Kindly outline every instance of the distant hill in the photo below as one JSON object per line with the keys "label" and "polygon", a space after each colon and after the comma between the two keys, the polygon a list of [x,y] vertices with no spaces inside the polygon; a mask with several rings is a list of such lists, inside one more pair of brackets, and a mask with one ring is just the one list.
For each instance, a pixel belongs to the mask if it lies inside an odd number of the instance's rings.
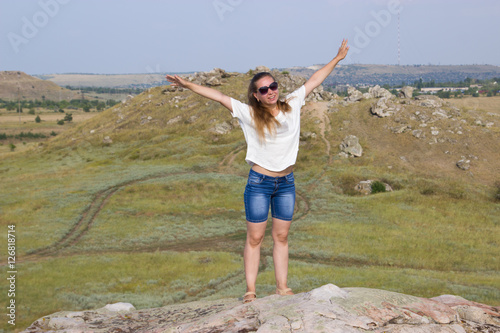
{"label": "distant hill", "polygon": [[[381,85],[387,84],[394,85],[402,82],[411,83],[422,78],[425,83],[432,80],[436,82],[459,82],[469,77],[476,79],[489,79],[500,76],[500,67],[489,65],[417,65],[407,66],[385,65],[354,64],[352,65],[339,65],[331,76],[325,81],[325,85],[349,84],[354,85],[358,84]],[[165,73],[125,74],[84,74],[70,73],[68,74],[50,74],[37,76],[41,79],[54,82],[60,86],[87,87],[130,88],[134,87],[145,88],[169,84],[165,79]],[[307,78],[324,65],[320,64],[306,67],[279,68],[280,71],[287,71],[293,74]],[[177,73],[181,74],[191,74],[189,73]]]}
{"label": "distant hill", "polygon": [[2,71],[0,74],[0,99],[11,101],[18,100],[19,97],[22,100],[41,100],[43,99],[57,101],[66,100],[70,100],[78,97],[76,92],[63,88],[52,82],[37,78],[20,71]]}
{"label": "distant hill", "polygon": [[[480,79],[491,79],[496,77],[500,77],[500,67],[491,65],[415,65],[407,66],[385,65],[353,64],[351,65],[340,65],[335,69],[335,73],[326,79],[325,84],[329,85],[346,84],[354,85],[356,84],[381,85],[386,84],[393,85],[403,83],[413,83],[421,78],[425,83],[433,80],[436,82],[457,82],[462,81],[467,78]],[[287,71],[293,74],[305,77],[309,77],[318,69],[323,65],[313,65],[315,66],[303,67],[280,68],[281,71]]]}
{"label": "distant hill", "polygon": [[37,76],[41,79],[53,82],[60,86],[83,87],[96,87],[119,88],[129,88],[133,87],[146,88],[153,86],[167,85],[168,83],[165,78],[165,74],[156,73],[136,74],[97,74],[70,73],[66,74],[50,74]]}

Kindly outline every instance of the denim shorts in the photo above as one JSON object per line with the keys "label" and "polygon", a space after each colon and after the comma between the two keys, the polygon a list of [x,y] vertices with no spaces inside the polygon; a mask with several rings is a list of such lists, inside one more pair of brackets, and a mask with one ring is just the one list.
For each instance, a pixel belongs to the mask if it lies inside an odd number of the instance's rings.
{"label": "denim shorts", "polygon": [[249,173],[248,179],[244,194],[244,198],[246,218],[248,222],[258,223],[267,221],[269,213],[269,207],[271,207],[272,217],[286,221],[291,221],[293,216],[295,203],[295,191],[294,176],[293,172],[283,177],[273,177],[261,174],[251,169]]}

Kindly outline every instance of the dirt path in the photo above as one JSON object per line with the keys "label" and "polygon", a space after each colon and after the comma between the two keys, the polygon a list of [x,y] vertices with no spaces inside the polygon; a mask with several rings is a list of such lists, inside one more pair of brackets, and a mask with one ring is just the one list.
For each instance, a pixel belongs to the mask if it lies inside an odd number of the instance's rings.
{"label": "dirt path", "polygon": [[[58,254],[61,250],[69,248],[77,243],[92,227],[95,220],[112,196],[120,189],[131,185],[153,179],[158,179],[167,177],[173,175],[178,175],[189,174],[185,172],[177,173],[164,173],[146,177],[118,184],[96,194],[90,205],[82,215],[79,221],[58,241],[48,247],[35,250],[22,258],[21,262],[35,262]],[[190,244],[184,242],[181,244],[169,244],[159,247],[141,249],[142,251],[149,252],[153,252],[159,250],[165,250],[182,251],[187,248],[191,250],[195,250],[215,249],[232,252],[242,246],[242,238],[246,237],[246,232],[208,238],[201,241],[198,239]],[[319,127],[319,135],[326,145],[326,153],[329,158],[328,162],[325,166],[324,171],[331,162],[331,148],[330,144],[326,138],[326,131],[330,130],[331,126],[330,121],[327,115],[327,103],[311,103],[304,112],[309,112],[321,121],[318,125]],[[300,221],[308,215],[310,208],[310,204],[306,193],[296,191],[297,198],[294,221]],[[236,157],[246,146],[242,145],[227,154],[218,165],[222,169],[217,172],[223,174],[228,174],[227,168],[233,164]],[[313,183],[310,187],[314,187],[317,182],[323,177],[324,170]],[[270,223],[267,228],[271,228],[272,224]]]}
{"label": "dirt path", "polygon": [[303,110],[321,121],[318,125],[319,129],[319,134],[321,138],[325,143],[326,147],[326,155],[329,156],[329,164],[331,161],[331,146],[330,142],[326,139],[326,132],[331,130],[331,125],[330,120],[327,114],[328,108],[327,103],[323,102],[312,102]]}

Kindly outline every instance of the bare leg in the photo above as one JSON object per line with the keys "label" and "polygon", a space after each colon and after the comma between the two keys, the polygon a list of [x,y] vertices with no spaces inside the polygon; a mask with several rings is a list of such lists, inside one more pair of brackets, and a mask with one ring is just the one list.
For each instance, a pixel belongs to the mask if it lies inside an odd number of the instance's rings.
{"label": "bare leg", "polygon": [[[273,218],[272,236],[274,241],[273,254],[274,267],[275,271],[276,284],[278,289],[283,290],[288,288],[287,284],[288,266],[288,233],[291,225],[291,221],[284,221],[279,219]],[[285,294],[294,294],[290,291]]]}
{"label": "bare leg", "polygon": [[252,223],[247,221],[247,237],[244,252],[244,262],[245,272],[247,287],[247,292],[256,292],[256,281],[259,267],[260,257],[260,250],[261,246],[265,233],[267,222],[257,223]]}

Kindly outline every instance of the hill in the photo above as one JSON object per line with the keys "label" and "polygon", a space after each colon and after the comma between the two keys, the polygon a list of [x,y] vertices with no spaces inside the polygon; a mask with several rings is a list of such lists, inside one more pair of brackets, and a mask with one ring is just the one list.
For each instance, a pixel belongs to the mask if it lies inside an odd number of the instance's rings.
{"label": "hill", "polygon": [[56,101],[67,100],[78,98],[77,93],[59,86],[55,83],[37,78],[20,71],[4,71],[0,73],[0,98],[7,101],[28,100],[43,100],[43,99]]}
{"label": "hill", "polygon": [[[335,75],[331,75],[324,83],[332,85],[343,84],[357,85],[355,84],[382,85],[386,84],[393,85],[397,85],[403,82],[406,84],[412,83],[421,79],[425,82],[433,81],[438,82],[460,82],[467,78],[480,79],[500,78],[500,67],[491,65],[407,65],[403,66],[389,65],[351,64],[337,67]],[[279,70],[290,72],[292,74],[308,77],[323,65],[315,65],[317,66],[283,68]]]}
{"label": "hill", "polygon": [[[330,76],[324,83],[328,85],[346,84],[355,85],[360,84],[377,85],[398,85],[402,82],[411,83],[420,79],[426,82],[432,81],[439,82],[458,82],[467,78],[482,79],[500,78],[500,67],[489,65],[417,65],[405,66],[361,64],[353,64],[351,65],[338,65],[335,74]],[[165,79],[165,73],[125,74],[73,74],[50,74],[36,76],[42,79],[56,83],[60,86],[89,87],[131,88],[135,87],[146,88],[169,84]],[[313,65],[315,66],[302,67],[280,68],[279,71],[287,71],[292,74],[307,78],[323,65]],[[178,73],[182,74],[193,74],[191,73]]]}
{"label": "hill", "polygon": [[76,87],[97,87],[120,88],[129,88],[133,87],[138,88],[147,88],[153,86],[164,85],[168,84],[165,78],[165,74],[156,73],[142,74],[75,74],[55,74],[39,75],[38,77],[41,79],[56,83],[57,85],[65,87],[67,86]]}
{"label": "hill", "polygon": [[[17,280],[18,327],[26,327],[36,319],[63,309],[80,310],[102,307],[108,303],[130,302],[139,310],[186,302],[240,297],[245,289],[242,254],[246,232],[243,192],[249,167],[244,161],[245,143],[242,131],[226,109],[193,93],[166,86],[152,88],[83,122],[28,151],[8,153],[0,159],[0,180],[5,191],[0,191],[0,222],[5,231],[11,225],[16,229],[16,269],[23,278]],[[300,149],[295,171],[297,191],[296,209],[290,235],[290,286],[297,294],[330,283],[343,287],[377,288],[421,297],[452,294],[489,305],[500,305],[500,266],[498,259],[500,216],[498,177],[500,164],[498,98],[489,98],[489,110],[482,109],[480,98],[472,108],[465,103],[458,107],[438,99],[392,98],[385,101],[392,110],[387,117],[375,116],[371,109],[384,98],[353,92],[346,101],[319,89],[308,101],[302,112]],[[251,75],[216,71],[191,76],[192,80],[213,84],[222,92],[243,101]],[[257,290],[259,295],[271,294],[275,291],[271,240],[268,233],[264,241]],[[390,185],[394,191],[364,196],[353,189],[364,180],[379,180]],[[351,134],[359,139],[364,152],[358,157],[345,157],[339,146]],[[305,79],[276,72],[282,94],[299,86]],[[8,282],[5,278],[0,287],[8,290]],[[5,292],[0,300],[9,302]]]}

